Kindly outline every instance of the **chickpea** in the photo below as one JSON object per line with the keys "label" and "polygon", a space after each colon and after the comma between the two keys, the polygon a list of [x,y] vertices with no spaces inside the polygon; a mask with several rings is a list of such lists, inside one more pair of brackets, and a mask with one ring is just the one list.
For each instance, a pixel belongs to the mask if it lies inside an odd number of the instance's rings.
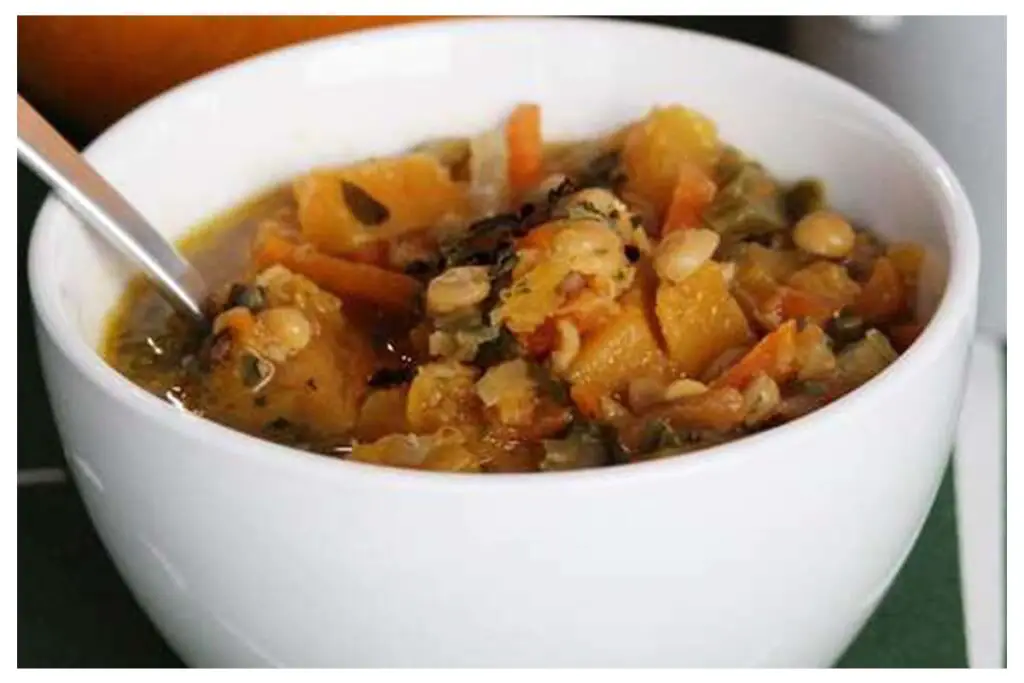
{"label": "chickpea", "polygon": [[616,233],[601,221],[580,220],[569,223],[554,236],[552,254],[555,259],[565,261],[574,271],[586,275],[601,275],[611,277],[628,265],[623,249],[622,241]]}
{"label": "chickpea", "polygon": [[623,240],[631,241],[636,230],[631,221],[632,213],[627,205],[609,190],[602,188],[589,188],[578,192],[562,200],[559,207],[560,211],[567,214],[571,217],[584,217],[591,216],[602,218],[610,224]]}
{"label": "chickpea", "polygon": [[749,426],[762,422],[774,414],[781,400],[780,390],[775,381],[764,373],[760,373],[749,383],[743,393],[744,405],[746,412],[745,423]]}
{"label": "chickpea", "polygon": [[429,283],[426,295],[427,311],[433,315],[444,315],[458,310],[472,307],[486,299],[490,291],[490,282],[488,268],[484,266],[462,266],[449,269],[437,276]]}
{"label": "chickpea", "polygon": [[719,246],[720,238],[716,232],[702,228],[673,231],[658,244],[654,258],[654,268],[661,279],[678,283],[690,275],[711,258]]}
{"label": "chickpea", "polygon": [[551,355],[552,366],[556,372],[563,373],[567,371],[580,350],[580,335],[575,325],[570,321],[560,318],[556,323],[556,330],[557,336],[555,348]]}
{"label": "chickpea", "polygon": [[820,210],[809,214],[800,220],[794,228],[792,236],[796,245],[805,252],[830,259],[839,259],[848,255],[854,247],[856,235],[848,221],[838,214],[830,211]]}
{"label": "chickpea", "polygon": [[601,216],[608,218],[628,215],[629,211],[628,207],[609,190],[601,188],[589,188],[575,193],[562,201],[562,208],[569,211],[575,208],[592,210]]}
{"label": "chickpea", "polygon": [[276,307],[261,312],[257,317],[266,334],[264,347],[267,354],[272,360],[281,361],[305,348],[309,343],[312,337],[313,331],[309,320],[299,309],[292,307]]}
{"label": "chickpea", "polygon": [[673,401],[705,393],[709,389],[706,385],[696,380],[687,378],[683,378],[672,382],[665,390],[664,395],[665,401]]}

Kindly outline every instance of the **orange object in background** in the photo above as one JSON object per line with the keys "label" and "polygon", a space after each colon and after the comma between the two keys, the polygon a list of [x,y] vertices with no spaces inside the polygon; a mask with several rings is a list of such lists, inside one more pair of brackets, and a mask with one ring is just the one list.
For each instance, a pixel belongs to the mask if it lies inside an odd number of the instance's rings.
{"label": "orange object in background", "polygon": [[373,27],[427,20],[432,17],[334,16],[284,17],[206,16],[18,16],[18,91],[64,132],[79,141],[89,140],[135,107],[171,87],[216,68],[265,51],[319,37]]}

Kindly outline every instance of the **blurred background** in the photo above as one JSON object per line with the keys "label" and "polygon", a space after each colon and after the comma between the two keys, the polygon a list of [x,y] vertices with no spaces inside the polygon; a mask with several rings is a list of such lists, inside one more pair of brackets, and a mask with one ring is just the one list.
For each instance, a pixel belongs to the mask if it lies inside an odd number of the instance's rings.
{"label": "blurred background", "polygon": [[[1006,18],[934,17],[647,17],[622,19],[678,26],[737,40],[808,61],[860,86],[908,118],[949,160],[971,198],[981,231],[983,255],[980,326],[1005,344],[1006,140]],[[18,164],[19,382],[19,471],[44,472],[40,479],[57,483],[18,487],[18,666],[180,666],[136,606],[97,540],[73,487],[61,482],[62,457],[37,363],[30,302],[24,277],[25,253],[32,222],[47,191],[40,181]],[[188,79],[246,57],[300,41],[382,25],[433,20],[426,17],[60,17],[18,17],[18,91],[80,148],[137,105]],[[874,667],[954,667],[966,664],[952,483],[948,475],[928,524],[889,596],[839,665]]]}

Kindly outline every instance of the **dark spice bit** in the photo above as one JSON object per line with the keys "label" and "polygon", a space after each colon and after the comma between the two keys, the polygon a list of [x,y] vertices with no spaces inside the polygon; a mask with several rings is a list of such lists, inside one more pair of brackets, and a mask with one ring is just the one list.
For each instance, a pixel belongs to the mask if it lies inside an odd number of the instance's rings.
{"label": "dark spice bit", "polygon": [[342,180],[341,184],[342,194],[345,203],[355,218],[365,226],[377,226],[387,221],[391,215],[387,207],[383,205],[362,188],[348,181]]}
{"label": "dark spice bit", "polygon": [[280,416],[270,421],[265,425],[265,429],[275,431],[285,430],[291,426],[291,422],[285,418]]}
{"label": "dark spice bit", "polygon": [[640,259],[641,253],[639,248],[635,245],[628,244],[624,246],[624,252],[625,256],[630,263],[636,263]]}
{"label": "dark spice bit", "polygon": [[631,225],[635,228],[640,228],[643,224],[643,218],[638,214],[633,214],[630,218]]}
{"label": "dark spice bit", "polygon": [[371,376],[368,381],[369,386],[375,388],[388,388],[401,385],[412,380],[414,372],[412,367],[403,366],[396,368],[382,368],[375,371]]}
{"label": "dark spice bit", "polygon": [[480,345],[478,352],[474,360],[474,364],[480,367],[487,368],[505,361],[520,357],[523,352],[519,343],[508,329],[502,326],[497,337]]}
{"label": "dark spice bit", "polygon": [[218,363],[224,360],[229,354],[232,341],[231,331],[228,329],[224,329],[212,337],[207,355],[210,363]]}
{"label": "dark spice bit", "polygon": [[561,199],[575,193],[581,188],[571,178],[567,177],[556,187],[548,192],[548,205],[556,205]]}
{"label": "dark spice bit", "polygon": [[226,309],[237,307],[243,307],[249,309],[252,313],[257,313],[265,308],[267,299],[265,287],[257,285],[249,285],[242,283],[236,283],[231,286],[228,296]]}
{"label": "dark spice bit", "polygon": [[307,379],[305,384],[307,388],[311,391],[315,391],[319,388],[314,378],[310,377],[312,378]]}
{"label": "dark spice bit", "polygon": [[265,407],[267,402],[267,397],[262,395],[255,397],[253,402],[256,407]]}
{"label": "dark spice bit", "polygon": [[405,266],[404,271],[407,275],[415,277],[423,276],[431,272],[433,266],[429,262],[422,260],[415,260]]}
{"label": "dark spice bit", "polygon": [[828,322],[825,330],[828,335],[837,345],[841,347],[857,341],[865,335],[865,321],[860,316],[845,308]]}

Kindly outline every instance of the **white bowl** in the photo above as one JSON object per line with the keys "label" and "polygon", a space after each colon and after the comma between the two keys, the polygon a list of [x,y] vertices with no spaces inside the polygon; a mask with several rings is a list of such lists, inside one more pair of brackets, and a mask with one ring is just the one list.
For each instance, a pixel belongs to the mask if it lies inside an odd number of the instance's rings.
{"label": "white bowl", "polygon": [[933,268],[924,305],[936,309],[930,327],[907,353],[871,383],[823,410],[779,428],[694,455],[610,469],[542,475],[464,476],[396,470],[324,458],[269,444],[175,410],[118,375],[96,354],[102,323],[125,283],[125,268],[52,199],[42,209],[32,237],[29,268],[43,365],[65,452],[94,524],[135,596],[177,652],[191,665],[506,666],[816,666],[833,664],[875,607],[916,539],[947,463],[975,316],[979,245],[968,201],[942,158],[909,125],[872,99],[819,71],[757,49],[677,30],[589,20],[449,21],[362,33],[275,52],[193,81],[147,104],[111,128],[86,154],[161,230],[173,236],[258,190],[318,164],[395,151],[431,136],[466,133],[495,125],[517,101],[541,102],[548,137],[588,135],[641,115],[653,104],[688,103],[715,118],[723,135],[787,178],[812,173],[825,179],[838,206],[886,235],[924,242]]}

